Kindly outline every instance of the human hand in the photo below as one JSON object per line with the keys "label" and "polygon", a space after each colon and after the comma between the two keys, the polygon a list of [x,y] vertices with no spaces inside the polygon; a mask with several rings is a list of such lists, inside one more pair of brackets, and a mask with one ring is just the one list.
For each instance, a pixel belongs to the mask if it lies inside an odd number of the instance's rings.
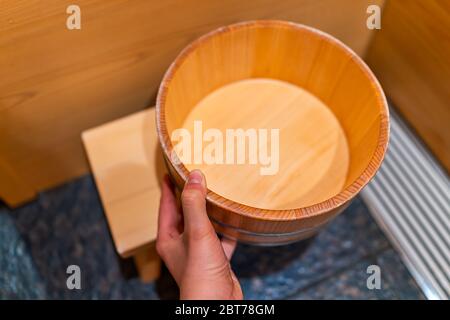
{"label": "human hand", "polygon": [[180,299],[242,299],[243,295],[240,285],[231,267],[229,262],[236,246],[236,242],[228,239],[219,239],[207,215],[206,208],[206,181],[202,173],[198,170],[194,170],[190,174],[183,190],[181,197],[182,211],[178,208],[171,184],[167,176],[164,179],[160,205],[156,249],[180,288]]}

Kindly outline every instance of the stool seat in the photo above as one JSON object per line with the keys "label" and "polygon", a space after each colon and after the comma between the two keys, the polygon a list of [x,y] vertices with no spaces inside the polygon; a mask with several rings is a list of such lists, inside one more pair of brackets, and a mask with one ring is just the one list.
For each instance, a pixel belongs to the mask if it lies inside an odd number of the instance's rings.
{"label": "stool seat", "polygon": [[134,257],[139,272],[143,280],[152,280],[158,276],[160,263],[154,247],[157,233],[157,224],[160,194],[160,186],[165,170],[162,155],[157,138],[155,122],[155,108],[145,110],[82,132],[82,138],[101,200],[116,249],[121,257]]}

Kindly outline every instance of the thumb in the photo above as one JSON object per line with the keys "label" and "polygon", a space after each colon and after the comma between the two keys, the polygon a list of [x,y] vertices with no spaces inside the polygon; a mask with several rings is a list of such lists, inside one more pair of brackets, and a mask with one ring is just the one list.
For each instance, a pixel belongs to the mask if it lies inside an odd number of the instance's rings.
{"label": "thumb", "polygon": [[194,170],[190,173],[181,195],[181,200],[184,218],[184,230],[191,236],[195,238],[200,238],[214,232],[212,225],[207,215],[206,208],[206,179],[200,170]]}

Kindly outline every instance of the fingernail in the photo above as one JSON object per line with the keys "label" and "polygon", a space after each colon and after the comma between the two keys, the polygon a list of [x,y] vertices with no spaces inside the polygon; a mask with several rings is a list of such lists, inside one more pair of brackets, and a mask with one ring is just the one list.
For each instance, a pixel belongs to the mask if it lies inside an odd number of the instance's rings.
{"label": "fingernail", "polygon": [[201,171],[196,169],[191,172],[190,172],[187,183],[190,184],[203,184],[203,179],[204,181],[203,175]]}

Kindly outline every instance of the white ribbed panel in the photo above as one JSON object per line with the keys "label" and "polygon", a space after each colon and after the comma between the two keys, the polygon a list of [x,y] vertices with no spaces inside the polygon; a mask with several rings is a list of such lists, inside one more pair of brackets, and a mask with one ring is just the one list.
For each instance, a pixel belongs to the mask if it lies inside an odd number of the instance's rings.
{"label": "white ribbed panel", "polygon": [[391,109],[391,132],[389,148],[384,163],[374,179],[361,193],[364,200],[375,219],[400,254],[406,265],[426,295],[430,299],[450,299],[450,181],[445,172],[411,131]]}

